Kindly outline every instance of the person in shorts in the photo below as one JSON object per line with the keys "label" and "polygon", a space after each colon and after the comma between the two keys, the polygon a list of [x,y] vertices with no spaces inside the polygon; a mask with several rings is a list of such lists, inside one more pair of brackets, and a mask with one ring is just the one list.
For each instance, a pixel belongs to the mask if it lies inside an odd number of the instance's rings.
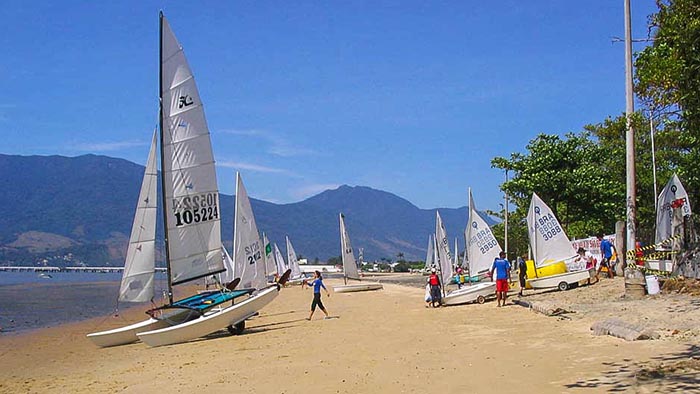
{"label": "person in shorts", "polygon": [[496,285],[497,307],[505,306],[510,278],[511,266],[509,261],[505,258],[506,254],[503,250],[499,254],[499,258],[496,258],[493,263],[490,272],[493,279],[495,273]]}
{"label": "person in shorts", "polygon": [[611,259],[613,254],[614,247],[610,241],[603,238],[603,233],[598,233],[597,237],[600,242],[601,259],[600,264],[596,273],[596,283],[599,279],[599,275],[603,267],[606,267],[608,273],[608,277],[611,279],[614,278],[614,268],[611,263]]}
{"label": "person in shorts", "polygon": [[525,256],[521,257],[518,257],[518,270],[519,286],[520,286],[518,295],[522,297],[523,296],[523,292],[526,286],[527,272],[527,266]]}
{"label": "person in shorts", "polygon": [[431,268],[431,273],[428,279],[428,283],[430,286],[431,292],[431,302],[433,307],[440,306],[441,304],[441,285],[439,276],[438,276],[435,268]]}
{"label": "person in shorts", "polygon": [[326,320],[330,317],[322,302],[321,297],[321,287],[326,291],[328,297],[331,297],[329,292],[323,283],[322,278],[320,271],[316,270],[314,273],[314,277],[312,281],[308,283],[308,287],[313,287],[314,291],[314,295],[313,300],[311,306],[311,311],[310,315],[306,320],[311,320],[314,314],[315,310],[317,306],[324,312]]}

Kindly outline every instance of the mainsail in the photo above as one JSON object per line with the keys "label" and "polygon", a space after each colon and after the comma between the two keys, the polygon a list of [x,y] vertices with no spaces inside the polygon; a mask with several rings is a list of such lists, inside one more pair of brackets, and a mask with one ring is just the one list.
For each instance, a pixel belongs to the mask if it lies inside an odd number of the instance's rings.
{"label": "mainsail", "polygon": [[287,235],[286,239],[287,259],[287,263],[291,272],[290,278],[295,279],[302,277],[297,257],[297,255]]}
{"label": "mainsail", "polygon": [[469,262],[469,268],[470,276],[475,276],[490,269],[493,263],[494,259],[498,257],[501,249],[491,229],[476,209],[470,188],[469,193],[469,215],[468,224],[465,234],[465,238],[467,241],[467,258]]}
{"label": "mainsail", "polygon": [[429,236],[428,242],[428,246],[425,265],[425,270],[429,270],[433,265],[434,247],[434,243],[433,236],[431,233]]}
{"label": "mainsail", "polygon": [[170,283],[174,285],[224,271],[221,251],[219,196],[210,136],[196,84],[183,51],[164,16],[161,20],[161,159],[163,183],[167,255]]}
{"label": "mainsail", "polygon": [[155,238],[157,207],[157,164],[156,160],[157,132],[154,132],[140,191],[129,242],[119,294],[119,301],[126,302],[145,302],[153,299],[154,289]]}
{"label": "mainsail", "polygon": [[538,267],[544,267],[570,258],[577,255],[571,243],[557,219],[551,210],[539,197],[536,193],[533,193],[532,198],[527,217],[529,241],[531,249],[533,252],[535,265]]}
{"label": "mainsail", "polygon": [[266,275],[272,275],[276,273],[282,274],[285,271],[281,272],[277,271],[277,266],[275,261],[275,257],[273,253],[272,246],[265,233],[263,231],[263,246],[264,250],[265,272]]}
{"label": "mainsail", "polygon": [[279,248],[277,244],[275,242],[274,247],[274,254],[277,267],[277,271],[278,273],[282,273],[286,272],[289,268],[283,257]]}
{"label": "mainsail", "polygon": [[441,272],[441,278],[443,286],[450,282],[452,277],[452,259],[449,246],[449,242],[445,228],[440,215],[438,211],[436,211],[436,225],[435,236],[437,252],[437,257],[439,268]]}
{"label": "mainsail", "polygon": [[658,196],[657,205],[655,243],[658,244],[673,236],[672,225],[673,210],[671,205],[675,201],[680,200],[684,201],[681,207],[683,216],[691,215],[691,209],[688,195],[678,176],[674,174]]}
{"label": "mainsail", "polygon": [[359,276],[357,266],[352,247],[346,228],[344,220],[344,216],[341,212],[339,215],[341,239],[341,248],[344,274],[346,278],[355,279],[360,279]]}
{"label": "mainsail", "polygon": [[259,235],[249,198],[241,177],[237,172],[236,200],[235,205],[234,236],[234,247],[233,251],[234,271],[234,277],[241,280],[240,285],[245,288],[254,288],[258,289],[266,286],[266,279],[264,275],[264,269],[263,252]]}

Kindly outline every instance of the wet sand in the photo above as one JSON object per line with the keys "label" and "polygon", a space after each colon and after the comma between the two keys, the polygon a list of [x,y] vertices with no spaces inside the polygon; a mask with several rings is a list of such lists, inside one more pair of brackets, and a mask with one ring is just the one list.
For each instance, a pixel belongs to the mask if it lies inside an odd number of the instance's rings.
{"label": "wet sand", "polygon": [[[700,390],[698,371],[691,368],[661,368],[700,356],[698,336],[690,334],[664,336],[661,340],[629,342],[608,336],[591,336],[590,323],[609,312],[584,312],[581,301],[573,318],[548,317],[516,305],[497,308],[495,302],[434,309],[425,307],[422,288],[386,283],[383,291],[322,296],[334,319],[324,320],[319,310],[311,322],[305,320],[312,296],[311,290],[289,286],[255,318],[249,321],[244,335],[232,336],[224,331],[193,342],[152,349],[141,343],[103,349],[97,348],[84,337],[87,333],[119,326],[143,318],[143,310],[127,310],[119,317],[105,317],[36,331],[22,335],[0,336],[0,393],[88,393],[113,392],[136,393],[159,391],[177,393],[208,392],[293,393],[367,393],[371,392],[406,393],[444,392],[477,393],[544,393],[626,391],[633,392],[692,392]],[[524,299],[582,300],[600,293],[624,291],[624,283],[620,280],[567,291],[528,296]],[[604,294],[599,304],[616,303]],[[342,284],[339,279],[326,280],[327,285]],[[685,307],[693,308],[692,300],[681,301]]]}

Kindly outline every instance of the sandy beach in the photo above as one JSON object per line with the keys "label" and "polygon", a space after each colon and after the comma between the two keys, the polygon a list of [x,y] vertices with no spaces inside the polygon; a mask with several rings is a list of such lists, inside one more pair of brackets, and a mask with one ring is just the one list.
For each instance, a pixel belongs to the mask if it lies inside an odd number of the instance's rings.
{"label": "sandy beach", "polygon": [[[422,288],[386,283],[383,291],[333,295],[323,299],[334,319],[325,320],[319,310],[311,322],[305,320],[313,293],[308,288],[288,287],[249,324],[243,335],[233,336],[224,331],[198,341],[152,349],[141,343],[101,349],[86,340],[85,334],[143,319],[143,310],[127,310],[118,317],[106,317],[15,335],[0,335],[0,393],[141,393],[158,391],[174,393],[215,392],[284,393],[415,393],[436,392],[485,393],[664,392],[700,392],[699,298],[685,295],[661,295],[634,302],[619,298],[625,292],[622,278],[563,292],[548,292],[528,295],[523,299],[552,301],[573,313],[551,318],[515,304],[497,309],[495,302],[435,309],[425,307]],[[628,342],[609,336],[592,336],[590,328],[594,321],[612,316],[648,323],[662,335],[658,340]],[[327,285],[340,284],[339,280],[326,280]]]}

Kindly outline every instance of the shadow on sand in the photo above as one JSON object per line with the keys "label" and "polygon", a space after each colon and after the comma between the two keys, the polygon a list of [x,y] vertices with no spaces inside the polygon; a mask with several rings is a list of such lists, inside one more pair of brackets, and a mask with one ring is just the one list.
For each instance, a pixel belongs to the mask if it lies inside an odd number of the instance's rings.
{"label": "shadow on sand", "polygon": [[633,392],[641,391],[648,392],[667,392],[700,393],[700,347],[696,345],[688,345],[686,349],[680,352],[656,356],[647,362],[636,362],[631,359],[624,359],[620,362],[602,363],[608,369],[602,376],[563,385],[570,389],[596,389],[612,393]]}

